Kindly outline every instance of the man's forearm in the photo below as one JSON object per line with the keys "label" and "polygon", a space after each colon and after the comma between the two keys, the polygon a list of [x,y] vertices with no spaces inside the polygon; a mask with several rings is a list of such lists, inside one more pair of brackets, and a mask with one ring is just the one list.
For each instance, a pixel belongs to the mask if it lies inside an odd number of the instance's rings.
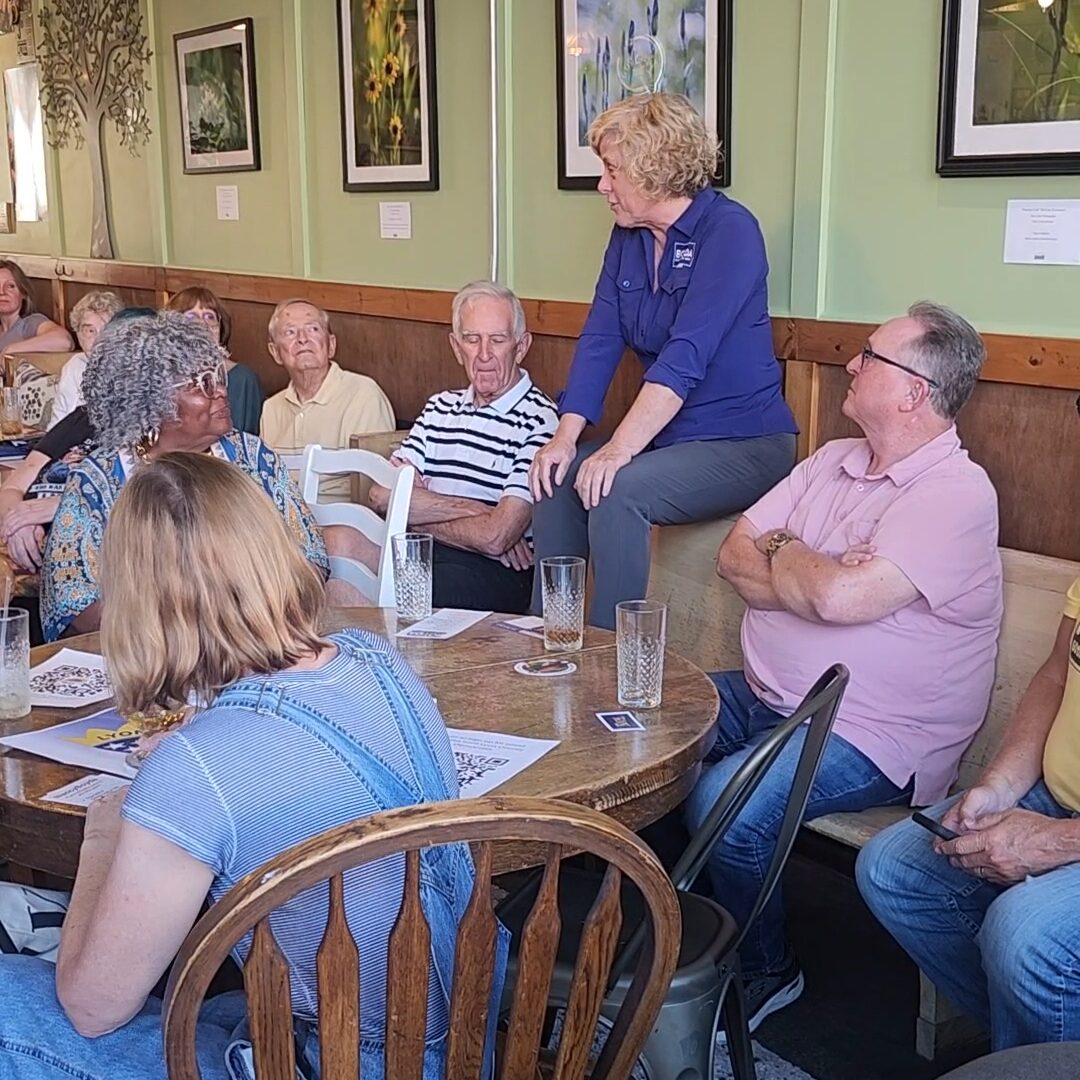
{"label": "man's forearm", "polygon": [[821,599],[838,568],[836,561],[815,551],[801,541],[796,540],[782,546],[769,563],[772,585],[781,607],[809,621],[819,622],[824,621],[821,611]]}
{"label": "man's forearm", "polygon": [[771,567],[768,559],[748,540],[740,540],[734,546],[725,545],[718,555],[716,570],[719,576],[728,581],[747,605],[754,610],[782,610],[784,606],[778,597],[772,583]]}
{"label": "man's forearm", "polygon": [[984,770],[979,782],[999,790],[1006,789],[1018,800],[1042,777],[1044,751],[1047,738],[1061,705],[1064,686],[1041,669],[1029,684],[1011,721],[1007,727],[998,751]]}
{"label": "man's forearm", "polygon": [[[412,490],[408,520],[410,525],[425,526],[481,515],[490,511],[491,507],[477,500],[434,493],[417,483]],[[390,493],[388,488],[372,484],[368,498],[370,507],[383,515],[387,512]]]}
{"label": "man's forearm", "polygon": [[479,517],[491,512],[491,507],[480,501],[463,497],[440,495],[418,486],[413,491],[409,509],[409,525],[433,525],[449,523],[465,518]]}
{"label": "man's forearm", "polygon": [[439,541],[461,549],[477,552],[494,558],[503,554],[511,548],[523,537],[528,526],[528,518],[523,522],[515,515],[508,514],[500,505],[494,508],[488,508],[488,513],[427,526],[430,532]]}

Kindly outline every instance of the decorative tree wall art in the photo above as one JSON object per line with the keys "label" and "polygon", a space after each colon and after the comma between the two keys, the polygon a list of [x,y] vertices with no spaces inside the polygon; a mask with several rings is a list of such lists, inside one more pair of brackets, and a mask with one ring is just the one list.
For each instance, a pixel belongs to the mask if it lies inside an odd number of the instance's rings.
{"label": "decorative tree wall art", "polygon": [[150,54],[138,0],[46,0],[40,11],[41,36],[39,61],[41,66],[42,102],[49,128],[50,146],[86,145],[90,160],[92,190],[91,258],[113,258],[110,209],[107,196],[103,138],[106,119],[114,125],[123,144],[134,155],[152,134],[144,96],[149,87],[145,73]]}

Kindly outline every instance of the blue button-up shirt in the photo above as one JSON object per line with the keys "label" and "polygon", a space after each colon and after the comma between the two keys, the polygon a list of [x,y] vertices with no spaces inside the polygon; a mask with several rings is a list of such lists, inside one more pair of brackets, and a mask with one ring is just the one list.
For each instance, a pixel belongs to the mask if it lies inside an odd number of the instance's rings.
{"label": "blue button-up shirt", "polygon": [[781,393],[780,371],[773,352],[766,283],[768,268],[764,242],[756,219],[745,207],[710,188],[702,191],[669,230],[658,271],[658,286],[653,289],[654,237],[647,228],[613,228],[594,298],[577,346],[559,411],[581,415],[594,424],[599,420],[607,391],[625,348],[633,349],[645,366],[645,381],[667,386],[685,401],[681,409],[654,440],[656,447],[695,440],[750,437],[798,431]]}

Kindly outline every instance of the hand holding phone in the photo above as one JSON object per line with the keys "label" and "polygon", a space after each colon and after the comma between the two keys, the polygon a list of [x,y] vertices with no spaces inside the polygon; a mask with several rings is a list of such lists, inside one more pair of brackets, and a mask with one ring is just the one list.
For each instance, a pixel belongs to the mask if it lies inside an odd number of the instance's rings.
{"label": "hand holding phone", "polygon": [[912,816],[913,821],[944,841],[950,841],[958,839],[959,834],[943,825],[919,811],[915,811]]}

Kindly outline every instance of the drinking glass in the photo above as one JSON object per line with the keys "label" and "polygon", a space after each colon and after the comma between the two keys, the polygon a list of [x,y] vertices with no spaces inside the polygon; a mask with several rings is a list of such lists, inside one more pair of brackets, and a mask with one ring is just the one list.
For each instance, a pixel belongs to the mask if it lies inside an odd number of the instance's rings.
{"label": "drinking glass", "polygon": [[16,608],[5,607],[0,609],[0,720],[9,720],[24,716],[30,712],[29,663],[30,653],[28,611]]}
{"label": "drinking glass", "polygon": [[551,651],[573,651],[582,649],[586,568],[585,559],[580,557],[556,556],[541,559],[541,570],[545,649]]}
{"label": "drinking glass", "polygon": [[0,393],[0,434],[7,436],[16,436],[22,434],[23,428],[19,390],[15,387],[3,387]]}
{"label": "drinking glass", "polygon": [[403,533],[391,537],[393,559],[396,605],[397,614],[400,620],[413,621],[425,618],[432,614],[432,586],[433,538],[430,534],[416,533]]}
{"label": "drinking glass", "polygon": [[667,604],[647,600],[624,601],[616,605],[616,632],[618,683],[617,695],[619,704],[624,707],[655,708],[661,704],[661,699],[666,631]]}

